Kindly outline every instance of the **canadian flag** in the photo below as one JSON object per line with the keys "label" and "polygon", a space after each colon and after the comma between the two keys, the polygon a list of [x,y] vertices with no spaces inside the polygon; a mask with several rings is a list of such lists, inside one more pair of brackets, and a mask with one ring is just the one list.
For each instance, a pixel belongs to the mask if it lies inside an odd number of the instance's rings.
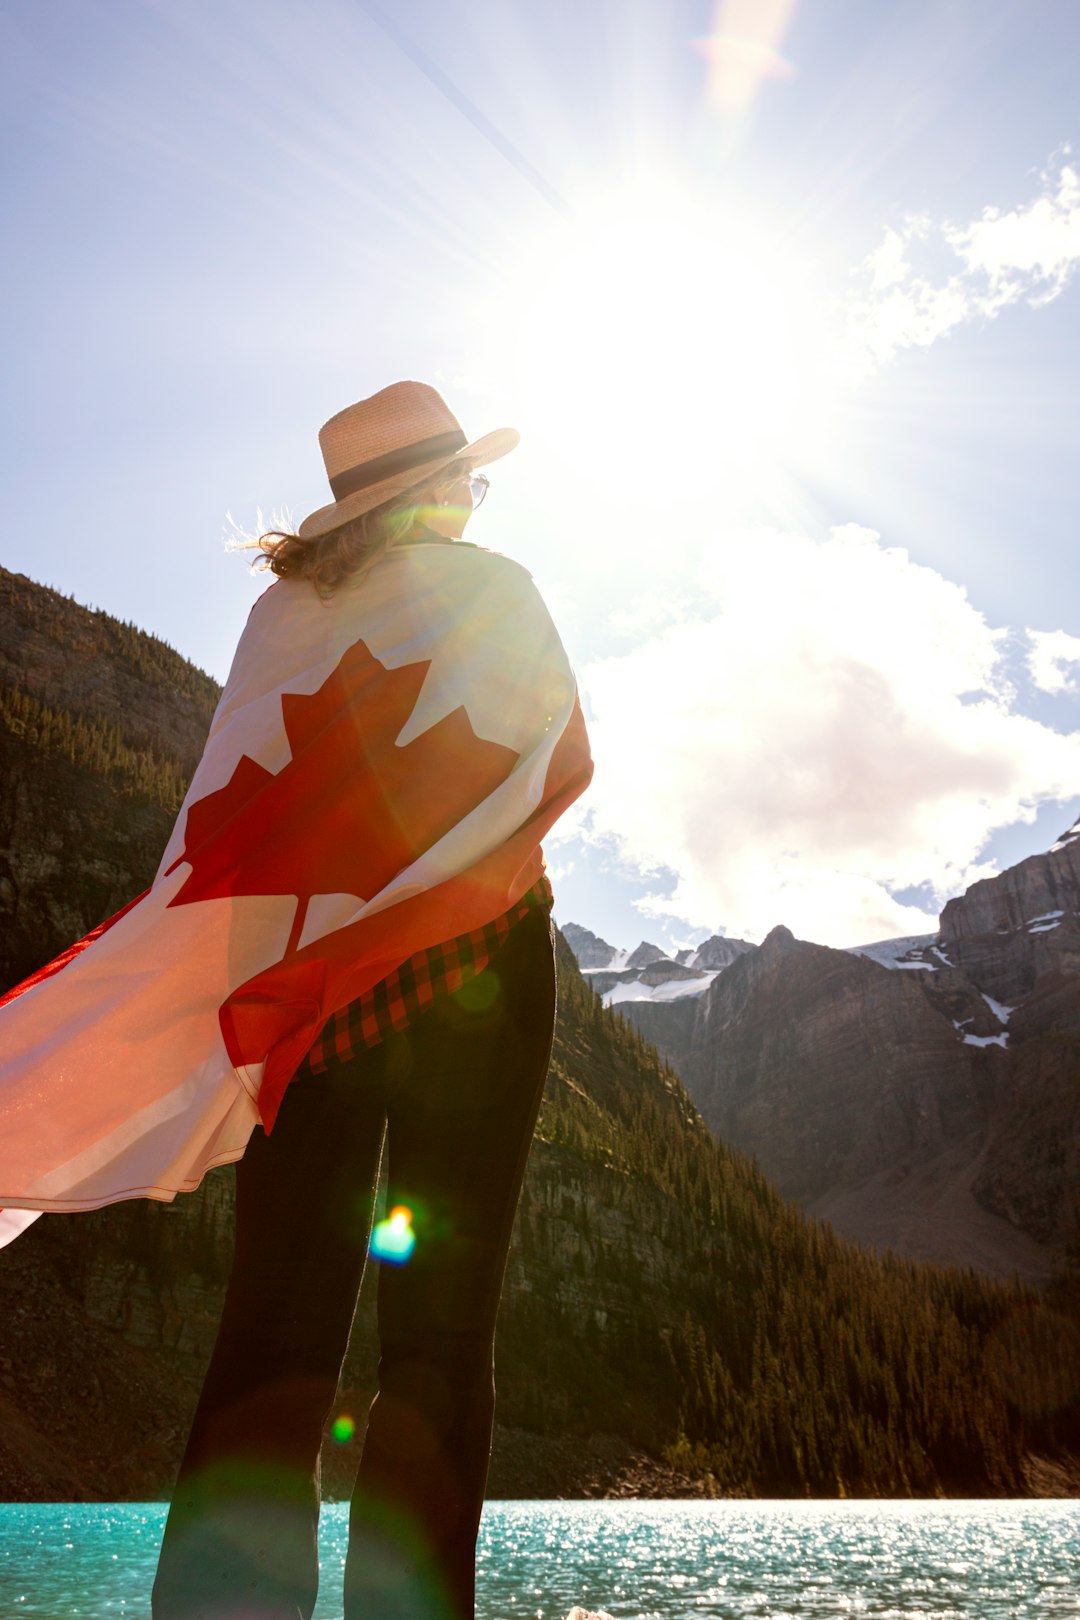
{"label": "canadian flag", "polygon": [[590,781],[591,761],[572,670],[529,573],[507,558],[463,543],[400,546],[324,602],[306,583],[279,581],[253,607],[191,786],[150,890],[0,1001],[0,1242],[10,1240],[43,1210],[82,1210],[137,1196],[167,1200],[197,1185],[209,1168],[239,1158],[258,1118],[270,1130],[285,1088],[326,1019],[417,951],[482,925],[511,907],[544,870],[539,840]]}

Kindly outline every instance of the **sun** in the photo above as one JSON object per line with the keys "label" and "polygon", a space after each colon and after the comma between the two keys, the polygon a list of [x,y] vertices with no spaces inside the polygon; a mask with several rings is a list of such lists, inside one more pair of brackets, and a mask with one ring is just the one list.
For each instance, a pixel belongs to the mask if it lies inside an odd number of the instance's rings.
{"label": "sun", "polygon": [[822,434],[828,410],[828,368],[820,351],[821,325],[797,262],[733,219],[672,187],[639,186],[588,208],[585,221],[531,252],[518,277],[506,324],[516,348],[520,397],[535,430],[577,448],[577,459],[603,482],[639,477],[644,463],[681,469],[681,476],[746,485],[780,463],[798,461]]}

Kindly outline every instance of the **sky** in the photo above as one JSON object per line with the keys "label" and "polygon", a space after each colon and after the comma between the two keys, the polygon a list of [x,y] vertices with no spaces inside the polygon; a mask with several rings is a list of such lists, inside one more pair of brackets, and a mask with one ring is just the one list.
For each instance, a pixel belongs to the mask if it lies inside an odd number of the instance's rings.
{"label": "sky", "polygon": [[671,950],[719,932],[759,942],[775,924],[837,947],[934,930],[941,905],[972,882],[1049,846],[1080,812],[1080,410],[1080,107],[1075,88],[1080,11],[1070,0],[719,0],[550,0],[542,7],[520,0],[308,0],[302,8],[266,0],[5,0],[0,9],[4,370],[2,563],[156,634],[222,680],[250,603],[265,584],[225,542],[327,502],[317,429],[337,409],[403,376],[435,382],[472,438],[509,422],[522,430],[468,536],[525,563],[543,591],[577,670],[598,766],[592,788],[547,844],[557,912],[621,946],[646,938]]}

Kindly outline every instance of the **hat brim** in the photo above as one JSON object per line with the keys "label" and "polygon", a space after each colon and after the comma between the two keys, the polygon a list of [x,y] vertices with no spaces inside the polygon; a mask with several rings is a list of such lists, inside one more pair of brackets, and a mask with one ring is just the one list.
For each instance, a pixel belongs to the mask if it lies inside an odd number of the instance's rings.
{"label": "hat brim", "polygon": [[316,510],[303,520],[297,531],[300,539],[317,539],[410,488],[421,485],[435,473],[454,462],[467,460],[474,466],[487,466],[512,451],[520,441],[520,433],[514,428],[502,428],[489,433],[449,456],[443,455],[432,461],[399,473]]}

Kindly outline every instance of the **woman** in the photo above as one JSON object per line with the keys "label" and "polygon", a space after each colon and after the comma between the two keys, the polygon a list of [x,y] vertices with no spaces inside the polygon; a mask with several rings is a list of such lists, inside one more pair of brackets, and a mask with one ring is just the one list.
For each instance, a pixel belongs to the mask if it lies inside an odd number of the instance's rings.
{"label": "woman", "polygon": [[[422,953],[334,1018],[287,1090],[272,1134],[257,1130],[237,1171],[237,1253],[220,1334],[174,1497],[155,1592],[155,1617],[218,1613],[310,1614],[315,1598],[318,1446],[331,1411],[364,1265],[384,1131],[389,1155],[389,1204],[410,1211],[415,1247],[405,1265],[383,1264],[378,1283],[379,1391],[370,1414],[350,1521],[350,1551],[345,1574],[346,1614],[473,1613],[474,1549],[486,1475],[494,1405],[492,1353],[499,1292],[525,1160],[544,1084],[554,1016],[554,980],[547,884],[542,876],[488,925]],[[393,547],[442,547],[459,538],[485,485],[470,469],[511,447],[506,435],[446,454],[459,430],[436,422],[439,403],[408,383],[385,391],[323,428],[324,449],[332,474],[341,458],[368,468],[357,489],[331,478],[343,498],[291,536],[264,537],[270,569],[310,596],[313,587],[329,598]],[[414,471],[388,461],[397,448],[364,442],[369,421],[392,404],[402,410],[403,431],[446,459],[422,483],[341,521],[383,491],[371,468],[397,479]],[[318,1196],[297,1205],[297,1174]],[[420,400],[434,407],[432,422],[420,421]]]}
{"label": "woman", "polygon": [[[129,1195],[166,1198],[195,1185],[210,1165],[237,1159],[237,1249],[223,1317],[166,1528],[153,1603],[156,1620],[311,1616],[317,1591],[318,1446],[333,1404],[368,1245],[384,1138],[400,1251],[381,1262],[378,1291],[380,1382],[364,1438],[345,1575],[345,1616],[472,1616],[474,1554],[493,1420],[492,1346],[499,1293],[521,1180],[546,1072],[555,1009],[549,896],[538,839],[587,784],[591,768],[572,675],[548,614],[524,569],[459,538],[487,483],[473,472],[517,444],[508,428],[471,444],[434,388],[400,382],[332,417],[319,434],[334,499],[290,534],[260,540],[278,581],[253,608],[193,782],[153,886],[138,902],[14,993],[1,1015],[10,1054],[0,1078],[18,1129],[0,1158],[0,1202],[18,1210],[86,1208]],[[93,1087],[71,1087],[74,1053],[98,1059]]]}

